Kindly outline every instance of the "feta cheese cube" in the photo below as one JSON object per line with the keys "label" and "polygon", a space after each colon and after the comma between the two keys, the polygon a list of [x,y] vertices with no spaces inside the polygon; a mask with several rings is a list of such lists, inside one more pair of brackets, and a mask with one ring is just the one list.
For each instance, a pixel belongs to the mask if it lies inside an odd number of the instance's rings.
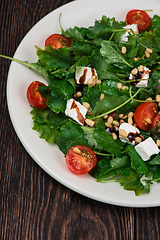
{"label": "feta cheese cube", "polygon": [[88,110],[81,104],[77,101],[76,101],[73,99],[69,99],[67,102],[65,113],[66,115],[70,117],[76,121],[81,125],[84,125],[85,120],[85,116],[86,116]]}
{"label": "feta cheese cube", "polygon": [[[128,41],[128,37],[130,32],[132,35],[132,31],[130,30],[126,30],[126,32],[125,33],[121,35],[120,39],[120,43],[123,43]],[[132,25],[127,25],[122,28],[127,29],[132,29],[136,35],[137,34],[139,33],[137,24],[130,24]]]}
{"label": "feta cheese cube", "polygon": [[76,66],[75,79],[76,84],[87,84],[88,80],[92,78],[93,76],[97,76],[98,78],[96,70],[94,68],[90,67],[86,67],[78,66],[77,68]]}
{"label": "feta cheese cube", "polygon": [[119,128],[119,133],[121,132],[120,130],[124,130],[126,133],[126,137],[125,137],[120,134],[119,135],[120,140],[123,142],[124,142],[128,143],[132,145],[135,145],[135,137],[139,136],[140,132],[138,128],[135,127],[129,123],[122,123]]}
{"label": "feta cheese cube", "polygon": [[144,141],[135,146],[135,149],[144,161],[145,161],[149,160],[152,155],[157,154],[160,152],[160,151],[153,139],[150,137],[148,138]]}

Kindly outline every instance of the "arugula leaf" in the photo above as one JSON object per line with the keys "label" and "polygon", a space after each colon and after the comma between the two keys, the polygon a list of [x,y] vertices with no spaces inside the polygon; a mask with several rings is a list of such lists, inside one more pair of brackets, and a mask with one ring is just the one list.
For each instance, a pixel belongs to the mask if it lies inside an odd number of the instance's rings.
{"label": "arugula leaf", "polygon": [[86,141],[82,128],[81,130],[81,126],[71,121],[69,121],[65,123],[60,129],[56,139],[56,144],[58,145],[60,150],[66,155],[68,151],[72,146],[77,145],[83,145],[88,146],[88,144],[87,139]]}
{"label": "arugula leaf", "polygon": [[139,174],[137,174],[132,168],[129,173],[129,176],[121,177],[123,178],[119,179],[119,183],[122,185],[125,190],[134,191],[135,191],[136,196],[138,196],[142,194],[145,190],[144,186],[143,185],[140,180]]}
{"label": "arugula leaf", "polygon": [[129,145],[127,148],[129,154],[131,158],[131,166],[136,172],[142,174],[140,173],[145,174],[145,176],[148,176],[149,174],[148,166],[147,165],[142,159],[133,146]]}
{"label": "arugula leaf", "polygon": [[107,112],[122,104],[123,103],[128,99],[126,95],[118,97],[112,96],[106,96],[101,100],[97,102],[95,108],[94,107],[93,112],[95,115],[99,115],[99,114]]}
{"label": "arugula leaf", "polygon": [[131,71],[130,70],[130,68],[134,67],[130,64],[130,63],[126,61],[120,50],[117,46],[117,45],[110,41],[102,41],[101,47],[100,51],[102,55],[105,59],[105,60],[107,63],[115,65],[118,69],[119,68],[124,71],[125,70]]}
{"label": "arugula leaf", "polygon": [[33,130],[35,130],[39,132],[40,134],[40,138],[42,138],[46,140],[49,143],[55,142],[56,137],[58,133],[58,130],[59,126],[63,125],[67,120],[66,116],[63,114],[62,113],[58,114],[57,114],[53,112],[48,108],[43,109],[39,109],[33,108],[33,110],[31,112],[32,116],[33,114],[32,120],[33,118]]}
{"label": "arugula leaf", "polygon": [[95,129],[94,132],[94,137],[97,142],[97,144],[100,150],[101,148],[101,151],[106,151],[116,156],[116,157],[120,157],[122,153],[121,152],[123,148],[124,144],[124,143],[119,140],[113,140],[112,136],[110,134],[106,132],[102,129]]}

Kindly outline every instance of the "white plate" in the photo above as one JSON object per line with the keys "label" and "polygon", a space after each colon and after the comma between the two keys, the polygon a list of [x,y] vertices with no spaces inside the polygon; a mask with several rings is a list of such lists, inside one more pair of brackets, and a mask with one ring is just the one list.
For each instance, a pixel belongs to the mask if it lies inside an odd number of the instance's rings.
{"label": "white plate", "polygon": [[[7,97],[9,112],[13,125],[18,136],[24,147],[37,164],[56,180],[69,188],[87,197],[106,203],[123,206],[138,207],[143,207],[160,206],[160,184],[152,184],[150,193],[136,197],[134,192],[126,191],[117,183],[109,183],[105,184],[101,183],[97,183],[95,179],[88,174],[84,176],[73,175],[67,168],[63,154],[59,150],[57,146],[52,144],[50,145],[40,138],[38,133],[32,129],[32,119],[30,113],[31,109],[26,98],[26,90],[29,84],[34,80],[39,80],[44,81],[40,75],[17,63],[12,62],[9,71],[7,83]],[[109,1],[103,0],[94,0],[90,1],[83,0],[79,1],[74,1],[63,6],[53,11],[36,24],[28,33],[24,38],[17,49],[14,57],[23,60],[30,62],[35,62],[37,59],[35,45],[37,45],[41,48],[44,48],[44,40],[52,33],[60,32],[58,21],[59,16],[62,12],[61,23],[64,29],[76,26],[82,26],[87,27],[94,24],[95,19],[100,19],[103,14],[110,17],[116,16],[116,20],[124,20],[127,12],[134,8],[155,10],[153,12],[149,12],[150,17],[154,14],[160,14],[160,0],[133,0],[135,1],[127,0],[122,1],[116,0]]]}

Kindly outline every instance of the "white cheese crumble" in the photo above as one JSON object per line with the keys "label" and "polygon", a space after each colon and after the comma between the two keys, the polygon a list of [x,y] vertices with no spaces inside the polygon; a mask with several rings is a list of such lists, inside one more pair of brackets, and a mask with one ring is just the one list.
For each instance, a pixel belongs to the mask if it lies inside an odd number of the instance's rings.
{"label": "white cheese crumble", "polygon": [[76,121],[81,125],[84,125],[85,120],[85,116],[86,116],[88,110],[82,105],[77,101],[76,101],[73,99],[69,99],[67,102],[65,113],[66,115],[70,117]]}
{"label": "white cheese crumble", "polygon": [[[119,137],[122,142],[125,142],[130,144],[135,145],[135,137],[137,137],[140,133],[139,129],[135,127],[129,123],[122,123],[119,128],[119,132],[120,130],[124,130],[126,133],[127,137],[121,136],[119,133]],[[130,135],[132,134],[133,136]]]}
{"label": "white cheese crumble", "polygon": [[86,67],[78,66],[77,68],[76,66],[75,79],[76,84],[87,84],[88,80],[92,78],[93,76],[97,76],[98,78],[96,70],[94,68],[90,67]]}
{"label": "white cheese crumble", "polygon": [[135,149],[144,161],[145,161],[149,160],[152,155],[157,154],[160,152],[160,151],[153,139],[150,137],[148,138],[144,141],[135,146]]}
{"label": "white cheese crumble", "polygon": [[[131,30],[126,30],[126,32],[125,33],[121,35],[120,39],[120,43],[123,43],[128,41],[129,32],[131,34],[133,34]],[[132,25],[127,25],[122,28],[127,29],[132,29],[136,35],[137,34],[139,33],[137,24],[130,24]]]}

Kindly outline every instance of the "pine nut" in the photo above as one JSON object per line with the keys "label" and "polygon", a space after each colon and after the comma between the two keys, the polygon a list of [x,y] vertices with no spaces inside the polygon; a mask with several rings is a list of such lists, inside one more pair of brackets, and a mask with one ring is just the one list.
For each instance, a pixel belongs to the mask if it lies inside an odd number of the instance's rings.
{"label": "pine nut", "polygon": [[113,117],[111,116],[109,116],[107,120],[108,123],[112,124],[113,122]]}
{"label": "pine nut", "polygon": [[145,54],[146,58],[150,58],[150,54],[146,49]]}
{"label": "pine nut", "polygon": [[113,123],[115,126],[119,126],[121,124],[116,120],[114,120]]}
{"label": "pine nut", "polygon": [[105,121],[105,126],[109,128],[112,128],[112,125],[110,123],[106,122]]}
{"label": "pine nut", "polygon": [[77,92],[76,95],[77,93],[77,97],[81,97],[82,96],[82,92]]}
{"label": "pine nut", "polygon": [[138,69],[136,68],[135,68],[131,71],[132,75],[136,75],[138,73]]}
{"label": "pine nut", "polygon": [[107,114],[103,116],[103,119],[107,119],[108,118],[108,114]]}
{"label": "pine nut", "polygon": [[131,116],[131,119],[134,115],[134,113],[133,112],[129,112],[128,114],[128,118],[130,118]]}
{"label": "pine nut", "polygon": [[102,83],[102,81],[98,79],[96,82],[96,84],[101,85]]}
{"label": "pine nut", "polygon": [[130,88],[127,86],[122,86],[121,90],[128,89]]}
{"label": "pine nut", "polygon": [[124,123],[124,120],[121,119],[120,122],[120,124]]}
{"label": "pine nut", "polygon": [[85,119],[85,121],[88,126],[93,127],[95,123],[93,120],[89,119]]}
{"label": "pine nut", "polygon": [[100,100],[104,99],[105,95],[102,93],[100,96]]}
{"label": "pine nut", "polygon": [[147,101],[152,101],[152,98],[150,97],[145,100]]}
{"label": "pine nut", "polygon": [[117,83],[117,88],[120,89],[122,88],[122,83]]}
{"label": "pine nut", "polygon": [[125,114],[121,114],[120,113],[119,118],[123,119],[127,118],[127,115]]}
{"label": "pine nut", "polygon": [[93,79],[91,77],[89,80],[88,78],[87,84],[90,85],[93,83]]}
{"label": "pine nut", "polygon": [[160,95],[156,95],[156,101],[159,102],[160,102]]}
{"label": "pine nut", "polygon": [[89,110],[90,108],[90,104],[87,102],[83,102],[83,106],[87,109]]}
{"label": "pine nut", "polygon": [[115,141],[117,138],[117,137],[116,133],[112,133],[112,137]]}
{"label": "pine nut", "polygon": [[123,53],[121,54],[125,54],[127,50],[125,46],[122,46],[121,52]]}
{"label": "pine nut", "polygon": [[143,72],[144,70],[144,66],[142,65],[140,65],[138,69],[140,71],[138,72]]}
{"label": "pine nut", "polygon": [[138,143],[142,142],[142,138],[141,137],[137,137],[136,136],[135,141]]}
{"label": "pine nut", "polygon": [[160,144],[160,140],[159,138],[156,142],[156,144],[159,148]]}
{"label": "pine nut", "polygon": [[150,54],[154,51],[152,49],[148,48],[146,48],[146,52],[147,50]]}
{"label": "pine nut", "polygon": [[135,56],[134,61],[138,61],[139,59],[139,57],[136,58]]}
{"label": "pine nut", "polygon": [[77,147],[74,147],[73,150],[75,153],[80,154],[81,154],[81,150]]}
{"label": "pine nut", "polygon": [[133,120],[130,116],[128,119],[128,124],[129,122],[132,126],[133,123]]}
{"label": "pine nut", "polygon": [[120,129],[119,132],[119,133],[122,137],[127,138],[128,134],[127,133],[124,129]]}
{"label": "pine nut", "polygon": [[152,122],[150,118],[146,118],[145,120],[144,118],[145,122],[147,122],[149,124],[153,123]]}

